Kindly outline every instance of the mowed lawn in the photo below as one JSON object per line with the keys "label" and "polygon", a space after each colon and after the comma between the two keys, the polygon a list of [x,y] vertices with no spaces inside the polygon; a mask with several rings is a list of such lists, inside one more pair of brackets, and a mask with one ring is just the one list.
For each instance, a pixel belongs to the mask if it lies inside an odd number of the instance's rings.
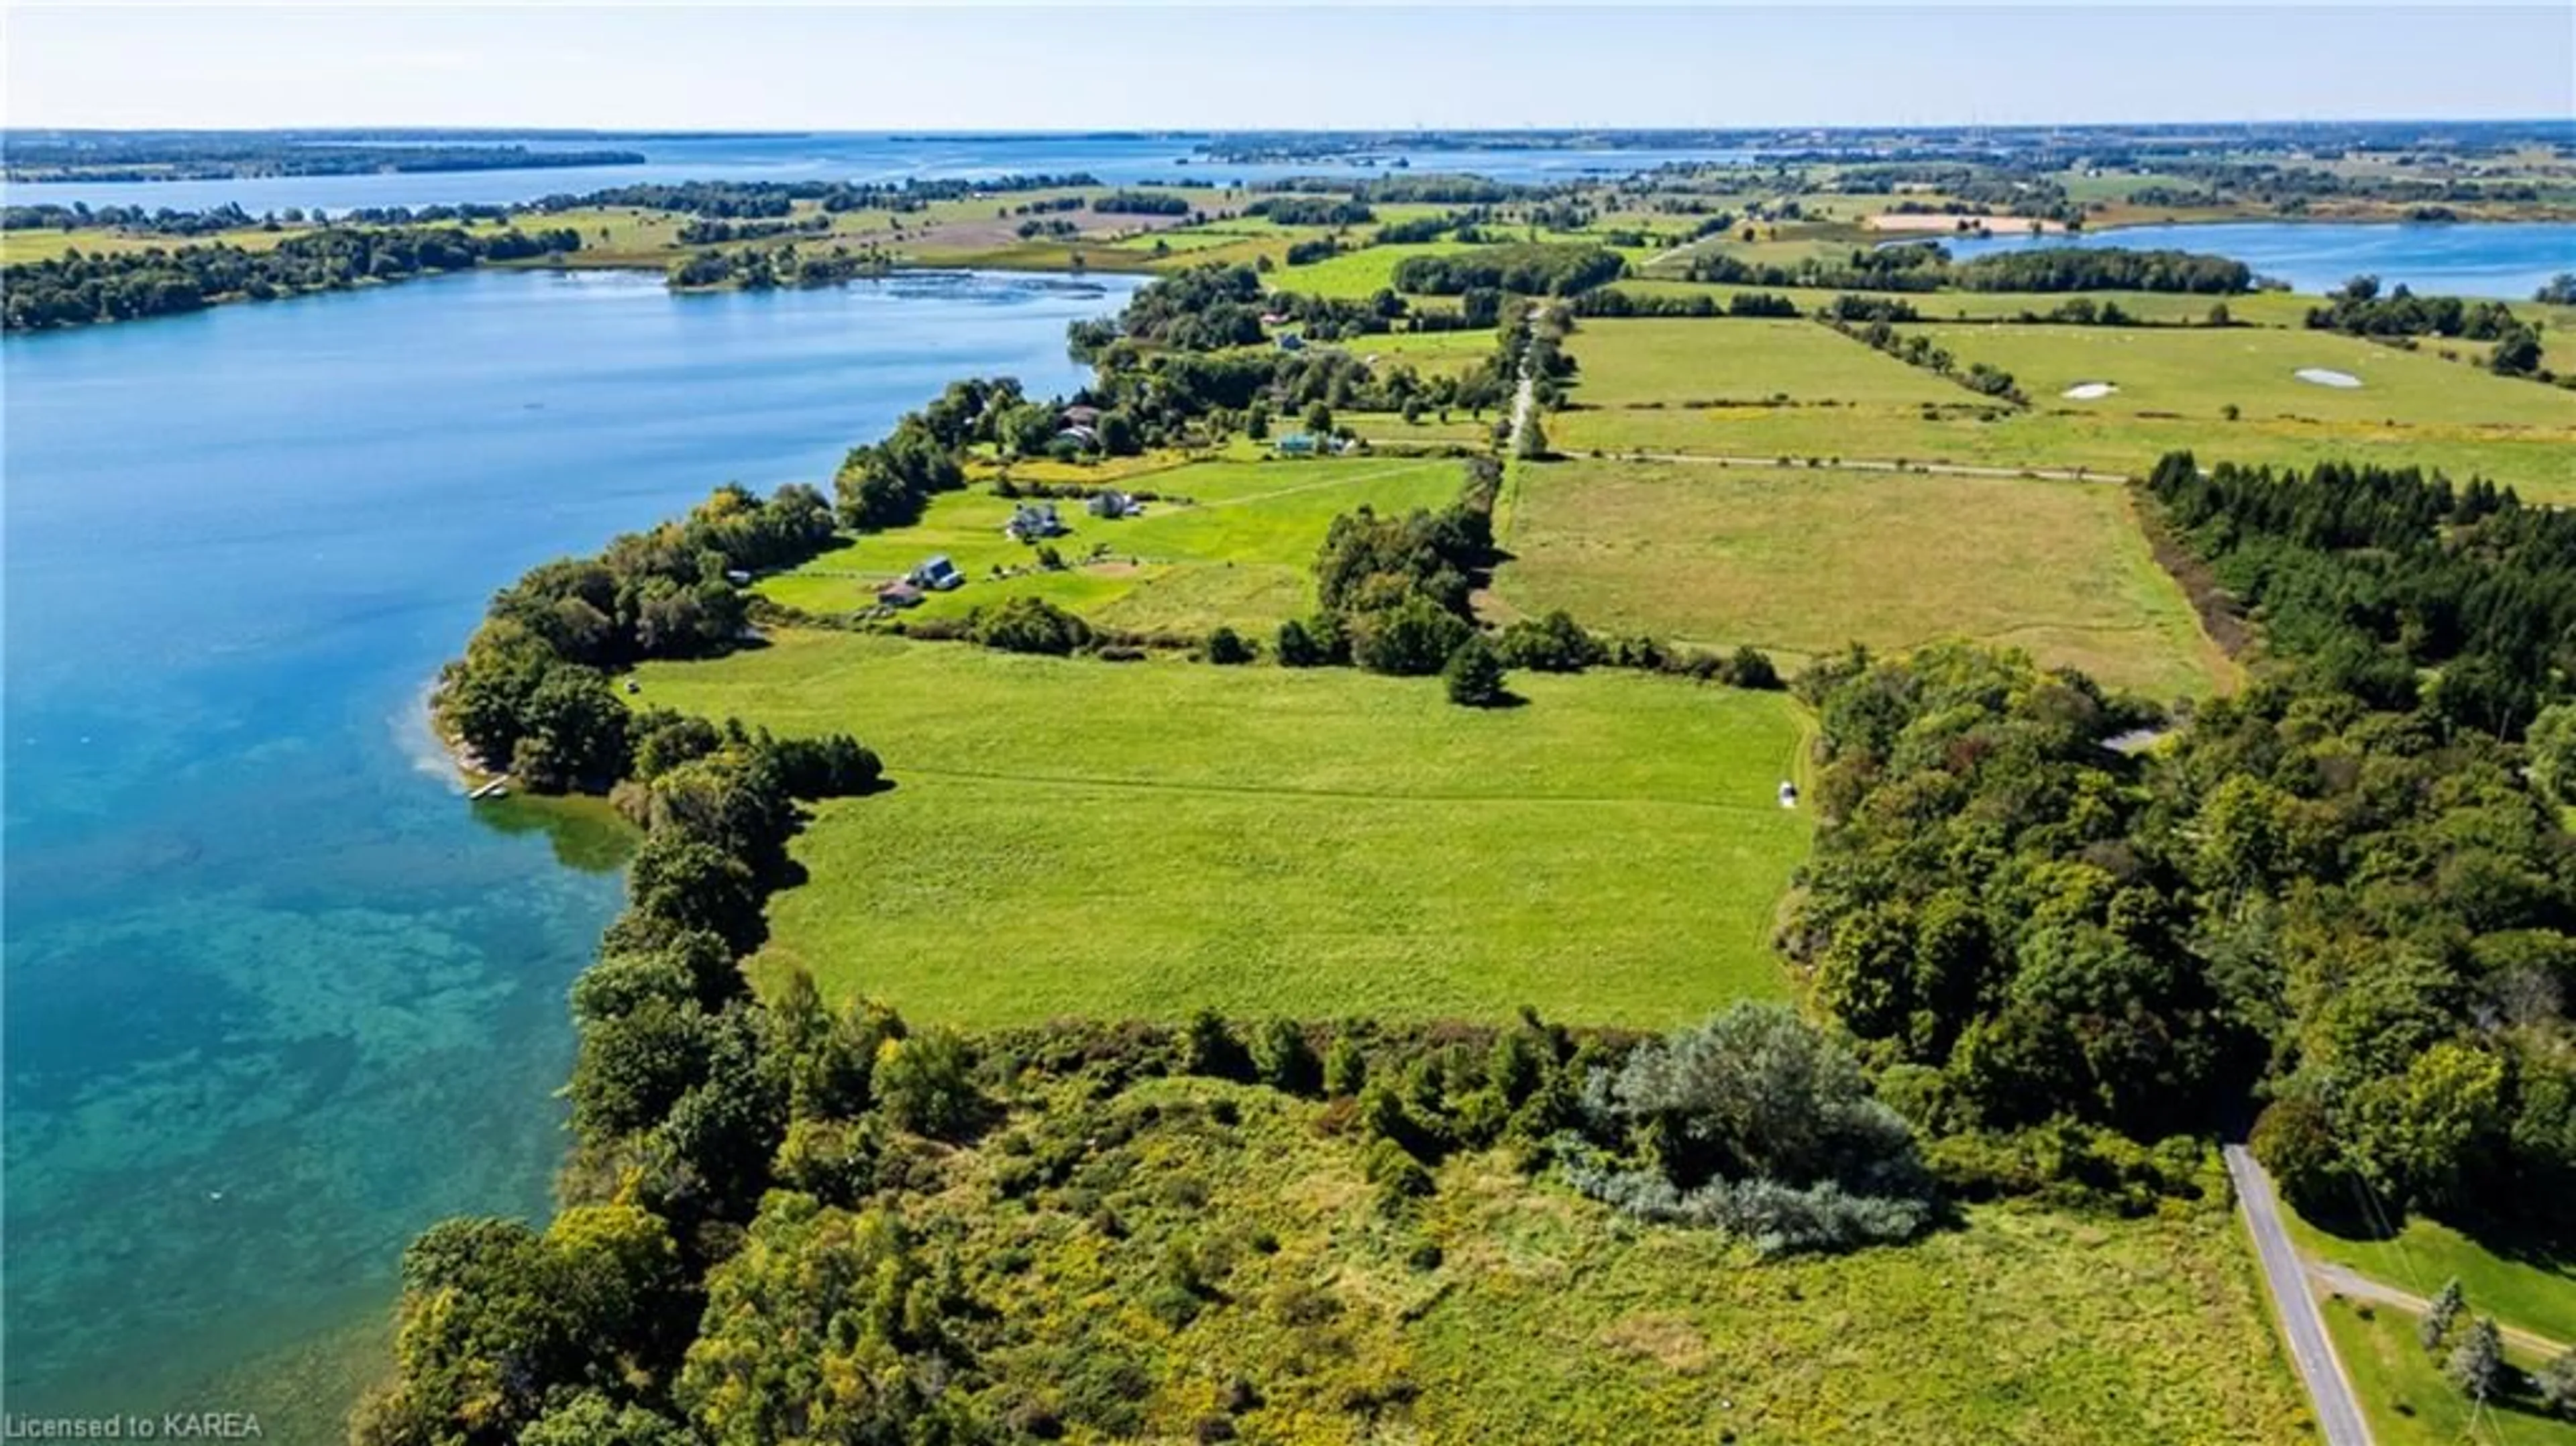
{"label": "mowed lawn", "polygon": [[2128,494],[2110,484],[1665,462],[1580,460],[1521,467],[1508,491],[1507,561],[1494,580],[1497,599],[1523,614],[1563,607],[1591,626],[1724,647],[1746,643],[1808,657],[1854,642],[1898,650],[1952,635],[2025,648],[2045,663],[2077,666],[2107,683],[2161,698],[2205,693],[2232,680],[2232,669],[2201,632],[2178,586],[2156,565],[2130,514]]}
{"label": "mowed lawn", "polygon": [[[2442,1359],[2424,1350],[2419,1342],[2416,1317],[2404,1311],[2332,1297],[2320,1302],[2327,1328],[2370,1425],[2376,1446],[2576,1446],[2576,1423],[2541,1416],[2525,1401],[2498,1402],[2481,1408],[2468,1401],[2444,1374]],[[2527,1372],[2544,1363],[2508,1345],[2508,1363]]]}
{"label": "mowed lawn", "polygon": [[1437,681],[1320,670],[1050,659],[868,635],[785,631],[768,647],[709,662],[645,666],[638,701],[800,734],[847,729],[881,752],[894,788],[873,797],[826,802],[793,848],[810,881],[772,897],[773,940],[753,963],[756,977],[801,964],[833,995],[881,997],[914,1018],[983,1027],[1069,1016],[1178,1018],[1201,1004],[1253,1015],[1503,1018],[1524,1002],[1565,1021],[1659,1027],[1697,1018],[1735,998],[1785,998],[1789,985],[1768,944],[1777,903],[1810,838],[1806,815],[1777,807],[1774,792],[1803,756],[1804,715],[1788,698],[1624,672],[1512,676],[1524,706],[1474,711],[1448,704]]}
{"label": "mowed lawn", "polygon": [[[2111,412],[2159,412],[2215,420],[2232,404],[2246,417],[2300,416],[2334,422],[2439,424],[2552,429],[2563,442],[2576,443],[2576,391],[2493,375],[2473,366],[2329,332],[2269,329],[2117,328],[2001,325],[1908,326],[1903,332],[1926,335],[1956,356],[1961,367],[1980,360],[2013,373],[2036,407]],[[2358,388],[2318,385],[2295,375],[2306,367],[2340,372],[2360,380]],[[2116,393],[2088,402],[2066,399],[2063,392],[2084,383],[2113,383]]]}
{"label": "mowed lawn", "polygon": [[1034,594],[1103,623],[1130,628],[1202,631],[1221,622],[1262,628],[1312,609],[1312,563],[1334,516],[1367,504],[1385,513],[1444,506],[1456,499],[1463,481],[1462,464],[1453,458],[1377,458],[1200,462],[1127,478],[1117,485],[1190,501],[1151,501],[1140,518],[1104,519],[1090,516],[1080,498],[1054,501],[1069,534],[1048,541],[1068,566],[1059,572],[1036,569],[1037,546],[1011,540],[1002,530],[1017,504],[979,485],[937,497],[917,524],[856,537],[793,571],[762,580],[759,590],[778,602],[818,615],[850,613],[873,605],[875,589],[934,555],[948,555],[970,581],[956,591],[930,594],[918,615],[956,615],[1019,593]]}
{"label": "mowed lawn", "polygon": [[1760,401],[1783,395],[1791,400],[1905,404],[1972,401],[1964,389],[1805,319],[1587,319],[1564,345],[1580,366],[1572,400],[1586,409]]}
{"label": "mowed lawn", "polygon": [[2293,1214],[2290,1226],[2306,1252],[2412,1294],[2430,1298],[2450,1279],[2459,1279],[2472,1312],[2559,1342],[2576,1344],[2576,1259],[2503,1255],[2456,1229],[2419,1216],[2409,1218],[2397,1234],[2380,1240],[2335,1235]]}

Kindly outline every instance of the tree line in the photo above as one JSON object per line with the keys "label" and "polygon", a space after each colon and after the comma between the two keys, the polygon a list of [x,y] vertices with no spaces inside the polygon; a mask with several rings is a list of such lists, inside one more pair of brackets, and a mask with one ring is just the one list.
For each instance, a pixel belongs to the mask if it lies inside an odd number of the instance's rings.
{"label": "tree line", "polygon": [[595,557],[561,559],[538,566],[496,596],[462,656],[445,667],[433,703],[439,726],[488,770],[509,773],[530,791],[605,790],[628,773],[640,748],[628,709],[612,690],[609,673],[646,658],[703,656],[735,646],[747,624],[748,600],[733,576],[797,564],[828,546],[836,536],[832,508],[814,488],[792,483],[765,500],[733,484],[719,489],[684,518],[615,539]]}
{"label": "tree line", "polygon": [[1626,263],[1616,252],[1593,246],[1520,243],[1447,254],[1409,256],[1398,263],[1392,278],[1397,290],[1422,295],[1455,295],[1480,290],[1526,295],[1571,296],[1617,279],[1625,273]]}
{"label": "tree line", "polygon": [[2494,342],[2488,366],[2500,375],[2535,375],[2541,373],[2542,348],[2537,328],[2517,316],[2499,301],[2466,301],[2457,297],[2420,297],[2401,284],[2382,294],[2377,276],[2358,275],[2327,297],[2326,304],[2308,309],[2304,319],[2307,327],[2376,338],[2434,336]]}
{"label": "tree line", "polygon": [[5,330],[24,331],[189,312],[228,299],[262,300],[476,267],[480,264],[574,253],[582,238],[570,229],[476,233],[454,228],[365,229],[336,227],[291,235],[266,249],[254,250],[223,243],[103,253],[68,252],[57,258],[0,268],[0,291],[5,291]]}
{"label": "tree line", "polygon": [[2576,1187],[2576,1066],[2566,989],[2576,965],[2576,852],[2560,818],[2576,768],[2576,710],[2566,700],[2570,552],[2565,515],[2522,508],[2491,487],[2353,467],[2284,475],[2174,458],[2142,490],[2174,537],[2263,610],[2265,658],[2243,695],[2203,703],[2156,748],[2112,745],[2156,723],[2155,709],[2014,656],[1950,644],[1891,661],[1854,650],[1799,681],[1821,718],[1820,835],[1782,945],[1811,976],[1819,1002],[1860,1041],[1882,1096],[1935,1138],[1927,1153],[1946,1178],[2013,1177],[2031,1136],[2071,1122],[2146,1140],[2219,1128],[2259,1111],[2254,1145],[2301,1209],[2330,1220],[2423,1209],[2471,1229],[2564,1230],[2545,1205]]}

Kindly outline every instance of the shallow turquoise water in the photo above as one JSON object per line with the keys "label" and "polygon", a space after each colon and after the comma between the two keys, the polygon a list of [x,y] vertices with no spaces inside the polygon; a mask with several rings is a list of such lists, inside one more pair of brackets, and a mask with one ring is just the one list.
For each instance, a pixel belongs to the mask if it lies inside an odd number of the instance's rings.
{"label": "shallow turquoise water", "polygon": [[2419,293],[2526,300],[2555,274],[2576,270],[2576,223],[2424,224],[2296,222],[2259,222],[2126,227],[2069,236],[1995,236],[1979,240],[1938,237],[1961,260],[2002,250],[2076,246],[2177,249],[2219,255],[2245,262],[2259,275],[2280,279],[2300,293],[2332,290],[2358,274],[2377,274],[2385,287],[2404,283]]}
{"label": "shallow turquoise water", "polygon": [[190,1396],[212,1374],[385,1309],[400,1245],[425,1222],[452,1212],[542,1214],[562,1139],[554,1093],[570,1062],[564,991],[619,901],[614,829],[463,802],[419,723],[423,688],[495,589],[535,562],[668,515],[727,478],[762,486],[825,478],[842,450],[965,372],[1011,372],[1042,394],[1077,382],[1061,342],[1066,322],[1114,309],[1128,282],[919,276],[830,291],[672,298],[653,277],[484,274],[33,338],[0,345],[5,377],[5,970],[5,1397],[13,1415],[82,1408],[262,1410],[269,1402]]}

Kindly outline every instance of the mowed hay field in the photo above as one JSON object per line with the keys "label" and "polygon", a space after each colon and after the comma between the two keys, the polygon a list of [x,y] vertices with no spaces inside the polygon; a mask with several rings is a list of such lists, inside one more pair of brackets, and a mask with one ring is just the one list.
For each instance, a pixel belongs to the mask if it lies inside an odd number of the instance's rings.
{"label": "mowed hay field", "polygon": [[2200,630],[2179,587],[2157,566],[2134,521],[2127,492],[2111,484],[1675,462],[1578,460],[1519,467],[1511,484],[1496,598],[1522,614],[1564,608],[1594,627],[1727,647],[1745,643],[1808,657],[1854,642],[1898,650],[1952,635],[2025,648],[2045,663],[2077,666],[2105,682],[2162,699],[2209,692],[2232,681],[2233,669]]}
{"label": "mowed hay field", "polygon": [[2459,480],[2480,474],[2517,487],[2525,499],[2576,504],[2576,439],[2550,429],[2328,422],[2284,418],[2225,420],[2143,417],[2111,411],[2074,411],[2077,403],[2059,402],[2060,411],[1945,410],[1931,417],[1909,407],[1746,406],[1567,412],[1545,419],[1552,444],[1568,453],[1636,451],[1717,457],[1873,460],[2016,469],[2082,469],[2113,476],[2143,476],[2167,451],[2190,450],[2205,464],[2218,460],[2305,468],[2329,460],[2436,468]]}
{"label": "mowed hay field", "polygon": [[882,997],[917,1019],[989,1027],[1073,1016],[1177,1019],[1203,1004],[1239,1015],[1501,1018],[1525,1002],[1566,1021],[1658,1027],[1695,1019],[1735,998],[1785,998],[1789,986],[1767,943],[1777,903],[1808,843],[1809,821],[1773,798],[1803,756],[1803,716],[1788,698],[1624,672],[1512,676],[1524,706],[1475,711],[1448,704],[1437,679],[1387,679],[1352,670],[1057,660],[859,634],[786,631],[768,647],[705,663],[647,665],[637,701],[804,734],[846,729],[882,753],[893,788],[876,796],[827,802],[793,848],[811,881],[772,896],[773,939],[753,965],[756,976],[801,964],[833,995]]}
{"label": "mowed hay field", "polygon": [[1966,401],[1970,395],[1947,382],[1810,321],[1779,319],[1658,319],[1586,319],[1564,344],[1579,366],[1573,400],[1584,408],[1642,407],[1759,401],[1782,395],[1792,400],[1909,404]]}
{"label": "mowed hay field", "polygon": [[1367,505],[1386,513],[1444,506],[1456,499],[1463,481],[1462,463],[1453,458],[1335,458],[1294,461],[1213,461],[1101,480],[1104,484],[1191,500],[1150,502],[1140,518],[1104,519],[1090,516],[1079,497],[1053,500],[1070,533],[1048,541],[1069,566],[1059,571],[1035,570],[1037,546],[1012,540],[1002,531],[1018,502],[993,495],[982,483],[935,498],[918,524],[859,536],[790,572],[762,580],[759,591],[776,601],[816,615],[845,614],[873,605],[875,589],[934,555],[946,554],[970,580],[963,588],[929,595],[917,615],[954,615],[1022,593],[1038,596],[1102,623],[1131,628],[1202,631],[1219,623],[1262,628],[1312,609],[1312,563],[1334,516]]}
{"label": "mowed hay field", "polygon": [[[2247,417],[2301,416],[2333,422],[2441,424],[2552,429],[2560,441],[2576,444],[2576,391],[2493,375],[2474,366],[2330,332],[2257,328],[2120,328],[2002,325],[1904,326],[1904,335],[1928,335],[1966,366],[1979,360],[2013,373],[2036,406],[2123,412],[2159,412],[2215,420],[2232,403]],[[2330,369],[2360,379],[2359,387],[2320,386],[2295,375],[2302,368]],[[2081,383],[2113,383],[2118,392],[2087,403],[2070,403],[2062,394]]]}

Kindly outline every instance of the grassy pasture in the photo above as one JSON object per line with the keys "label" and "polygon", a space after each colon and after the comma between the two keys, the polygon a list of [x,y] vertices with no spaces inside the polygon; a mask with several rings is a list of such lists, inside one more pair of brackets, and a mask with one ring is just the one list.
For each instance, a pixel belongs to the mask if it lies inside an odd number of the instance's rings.
{"label": "grassy pasture", "polygon": [[2483,474],[2517,486],[2528,499],[2576,503],[2576,429],[2341,423],[2250,417],[2234,422],[2075,411],[2078,403],[2058,402],[2055,410],[2003,414],[1988,420],[1951,411],[1926,419],[1918,409],[1886,407],[1722,407],[1568,412],[1546,419],[1551,442],[1568,452],[1640,450],[1717,456],[1872,459],[2015,468],[2085,468],[2117,475],[2140,475],[2168,450],[2190,449],[2204,460],[2303,466],[2334,459],[2436,467],[2457,478]]}
{"label": "grassy pasture", "polygon": [[2120,490],[2105,484],[1629,461],[1568,461],[1517,470],[1502,545],[1513,557],[1495,577],[1496,596],[1522,613],[1563,607],[1595,626],[1725,646],[1747,643],[1809,657],[1854,641],[1900,649],[1952,635],[2025,648],[2046,663],[2075,665],[2110,683],[2161,698],[2206,692],[2232,679],[2232,669],[2201,633],[2180,590],[2153,561]]}
{"label": "grassy pasture", "polygon": [[1796,400],[1833,400],[1883,403],[1960,402],[1970,395],[1953,384],[1808,321],[1767,319],[1590,319],[1565,342],[1580,367],[1574,397],[1583,407],[1600,408],[1763,400],[1782,393]]}
{"label": "grassy pasture", "polygon": [[[2429,355],[2327,332],[2256,329],[2183,330],[2001,325],[1903,327],[1907,333],[1925,333],[1965,364],[1980,360],[2012,372],[2037,405],[2056,406],[2064,389],[2086,382],[2109,381],[2120,391],[2083,407],[2108,412],[2159,412],[2216,419],[2230,403],[2251,417],[2305,417],[2334,422],[2440,424],[2576,430],[2576,392],[2495,376]],[[2362,386],[2349,389],[2313,384],[2293,375],[2300,368],[2325,368],[2360,378]]]}
{"label": "grassy pasture", "polygon": [[1774,907],[1809,836],[1805,815],[1777,808],[1772,789],[1797,769],[1804,724],[1788,699],[1626,673],[1513,677],[1526,706],[1480,712],[1447,704],[1436,680],[1394,680],[1356,672],[1035,658],[866,635],[786,631],[769,647],[710,662],[645,666],[640,700],[801,733],[847,728],[881,751],[896,787],[875,797],[827,802],[793,849],[813,879],[772,899],[773,936],[754,972],[802,964],[832,993],[880,995],[916,1018],[987,1027],[1071,1015],[1176,1019],[1201,1003],[1240,1013],[1500,1018],[1525,1001],[1566,1020],[1666,1026],[1741,997],[1783,998],[1788,982],[1767,947]]}
{"label": "grassy pasture", "polygon": [[[1190,505],[1151,502],[1144,516],[1110,521],[1089,516],[1078,499],[1058,500],[1059,513],[1072,531],[1050,543],[1072,567],[1060,572],[1032,571],[1037,548],[1011,540],[1001,530],[1017,504],[977,486],[936,498],[917,525],[858,536],[793,571],[762,580],[759,590],[776,601],[816,614],[847,613],[872,605],[875,588],[935,554],[946,553],[971,581],[953,592],[931,594],[917,612],[932,616],[959,614],[1011,595],[1028,592],[1104,623],[1137,628],[1202,630],[1220,622],[1261,627],[1310,609],[1310,566],[1334,515],[1365,504],[1390,512],[1445,505],[1457,496],[1461,464],[1449,459],[1339,458],[1264,462],[1216,461],[1128,475],[1130,488],[1192,499]],[[1106,548],[1107,561],[1085,564],[1096,548]]]}
{"label": "grassy pasture", "polygon": [[1415,332],[1395,332],[1351,338],[1338,344],[1364,357],[1380,357],[1390,364],[1410,365],[1423,374],[1461,374],[1472,370],[1496,353],[1497,337],[1491,329]]}
{"label": "grassy pasture", "polygon": [[[1428,242],[1369,246],[1347,251],[1305,266],[1281,266],[1268,280],[1274,288],[1306,295],[1363,300],[1394,286],[1394,273],[1404,260],[1414,256],[1451,254],[1476,248],[1447,238]],[[1317,237],[1329,233],[1316,229]]]}

